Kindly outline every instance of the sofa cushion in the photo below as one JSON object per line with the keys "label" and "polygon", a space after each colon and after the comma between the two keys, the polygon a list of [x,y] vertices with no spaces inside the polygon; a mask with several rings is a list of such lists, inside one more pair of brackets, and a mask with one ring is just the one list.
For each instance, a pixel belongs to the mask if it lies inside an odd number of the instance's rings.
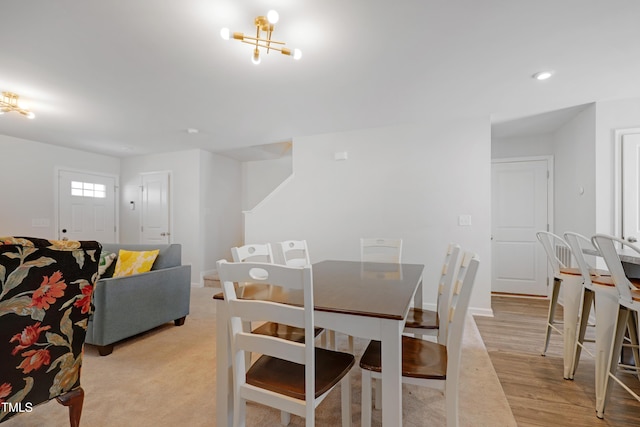
{"label": "sofa cushion", "polygon": [[[117,255],[116,253],[107,251],[103,251],[100,256],[99,264],[98,269],[99,278],[110,277],[110,276],[105,274],[107,270],[112,264],[115,259],[116,259]],[[113,274],[113,268],[110,273]]]}
{"label": "sofa cushion", "polygon": [[131,276],[129,275],[144,273],[150,271],[159,253],[159,249],[148,251],[131,251],[120,249],[118,255],[114,272],[113,277],[118,277]]}

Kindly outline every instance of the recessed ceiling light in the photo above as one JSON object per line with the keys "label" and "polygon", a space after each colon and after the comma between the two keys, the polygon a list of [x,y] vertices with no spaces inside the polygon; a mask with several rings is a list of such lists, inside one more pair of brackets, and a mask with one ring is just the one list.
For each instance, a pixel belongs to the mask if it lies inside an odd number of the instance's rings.
{"label": "recessed ceiling light", "polygon": [[194,128],[189,128],[186,130],[188,134],[195,134],[199,133],[199,130]]}
{"label": "recessed ceiling light", "polygon": [[545,80],[550,78],[554,73],[553,71],[549,70],[545,71],[541,71],[536,73],[531,77],[537,80]]}

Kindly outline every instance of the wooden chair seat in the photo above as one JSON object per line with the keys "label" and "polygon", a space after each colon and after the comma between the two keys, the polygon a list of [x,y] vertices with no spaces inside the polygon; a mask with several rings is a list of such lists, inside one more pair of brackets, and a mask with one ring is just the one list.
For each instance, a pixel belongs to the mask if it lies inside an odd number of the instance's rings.
{"label": "wooden chair seat", "polygon": [[[247,383],[252,385],[297,399],[305,400],[305,369],[304,365],[268,356],[261,356],[246,373]],[[333,351],[322,348],[315,347],[315,399],[328,391],[344,377],[355,363],[355,358],[351,354]]]}
{"label": "wooden chair seat", "polygon": [[574,275],[578,276],[581,275],[581,272],[579,268],[571,267],[560,267],[560,274]]}
{"label": "wooden chair seat", "polygon": [[405,327],[406,328],[431,330],[439,328],[439,324],[438,313],[435,311],[427,310],[416,308],[411,308],[409,311],[406,322]]}
{"label": "wooden chair seat", "polygon": [[[560,274],[567,274],[571,276],[581,276],[582,273],[579,268],[575,267],[560,267]],[[611,273],[606,270],[596,269],[591,274],[592,277],[598,277],[602,276],[607,277],[611,277]]]}
{"label": "wooden chair seat", "polygon": [[[560,274],[574,275],[578,276],[582,274],[580,269],[576,267],[561,267],[560,270]],[[594,277],[599,277],[601,276],[610,277],[611,275],[609,271],[601,269],[597,269],[593,271],[592,272],[591,276]]]}
{"label": "wooden chair seat", "polygon": [[[266,322],[252,331],[253,333],[286,339],[291,341],[303,343],[305,338],[304,333],[304,329],[274,322]],[[314,336],[318,336],[323,330],[323,328],[314,328]]]}
{"label": "wooden chair seat", "polygon": [[611,287],[615,286],[615,284],[611,276],[597,276],[591,275],[590,278],[591,278],[591,282],[596,285],[607,286],[611,286]]}
{"label": "wooden chair seat", "polygon": [[[447,364],[447,346],[407,336],[402,336],[402,375],[405,377],[446,380]],[[379,341],[371,341],[360,360],[360,367],[371,371],[378,372],[382,372],[381,353],[381,345]]]}

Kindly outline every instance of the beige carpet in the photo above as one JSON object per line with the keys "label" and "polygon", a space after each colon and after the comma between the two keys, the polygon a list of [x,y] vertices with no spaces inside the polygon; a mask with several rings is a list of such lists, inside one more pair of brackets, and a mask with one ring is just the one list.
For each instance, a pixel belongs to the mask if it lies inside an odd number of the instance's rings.
{"label": "beige carpet", "polygon": [[[86,346],[82,375],[82,385],[86,393],[81,425],[93,427],[110,426],[118,427],[137,426],[215,426],[215,305],[212,298],[216,288],[192,288],[191,313],[183,327],[176,327],[171,323],[116,345],[113,354],[101,358],[94,347]],[[476,427],[517,426],[474,321],[470,316],[466,324],[460,398],[460,425]],[[443,395],[437,391],[405,385],[403,392],[403,414],[405,426],[445,426]],[[54,401],[35,407],[33,412],[18,415],[4,423],[2,427],[68,426],[68,409]],[[340,393],[338,388],[317,408],[316,426],[340,426]],[[279,411],[249,403],[247,426],[279,426]],[[360,425],[360,369],[353,369],[353,425]],[[381,425],[381,411],[373,410],[373,425]],[[304,419],[292,416],[291,426],[304,426]],[[356,339],[356,352],[361,352],[367,342]],[[341,340],[343,348],[346,340]]]}

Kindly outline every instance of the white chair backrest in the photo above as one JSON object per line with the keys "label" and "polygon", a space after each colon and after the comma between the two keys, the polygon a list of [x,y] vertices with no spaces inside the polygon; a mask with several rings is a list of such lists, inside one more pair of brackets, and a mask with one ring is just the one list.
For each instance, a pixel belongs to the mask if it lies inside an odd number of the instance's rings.
{"label": "white chair backrest", "polygon": [[547,258],[553,270],[555,278],[560,276],[560,268],[568,267],[558,256],[558,252],[564,248],[570,252],[570,248],[566,241],[562,237],[546,231],[540,231],[536,233],[537,240],[539,240],[543,247],[547,256]]}
{"label": "white chair backrest", "polygon": [[309,253],[306,241],[302,240],[297,241],[292,240],[275,243],[273,251],[276,261],[288,266],[294,266],[299,267],[306,266],[311,264]]}
{"label": "white chair backrest", "polygon": [[565,232],[564,238],[571,250],[573,257],[576,261],[584,280],[584,285],[589,288],[593,288],[593,284],[591,280],[591,275],[596,273],[596,269],[588,263],[583,250],[586,249],[598,250],[590,239],[580,234],[573,232]]}
{"label": "white chair backrest", "polygon": [[479,264],[479,260],[477,255],[471,252],[465,252],[462,259],[458,272],[450,305],[448,317],[441,320],[449,322],[447,339],[445,345],[447,346],[448,362],[447,377],[452,375],[456,383],[459,377],[462,342],[465,321],[472,292]]}
{"label": "white chair backrest", "polygon": [[273,263],[274,261],[272,250],[270,244],[248,244],[243,246],[231,248],[232,258],[234,262],[260,262]]}
{"label": "white chair backrest", "polygon": [[[246,383],[245,352],[266,355],[300,364],[305,366],[305,411],[307,420],[314,420],[315,375],[314,358],[314,312],[312,276],[311,267],[298,268],[266,263],[241,262],[231,263],[221,260],[216,263],[229,315],[235,395],[261,393],[272,398],[279,398],[274,393]],[[303,294],[303,307],[262,300],[238,299],[234,285],[235,282],[247,282],[273,285]],[[243,331],[243,322],[262,321],[279,323],[305,329],[305,342],[310,345],[276,337]],[[290,397],[282,396],[282,400],[291,401]]]}
{"label": "white chair backrest", "polygon": [[[448,246],[447,251],[442,269],[438,287],[437,305],[438,319],[447,319],[449,311],[449,307],[453,290],[453,285],[456,275],[459,264],[461,248],[458,244],[451,244]],[[439,342],[445,342],[448,330],[448,322],[441,320],[438,329]]]}
{"label": "white chair backrest", "polygon": [[[597,234],[592,237],[592,242],[598,249],[603,257],[614,282],[619,295],[620,303],[627,307],[632,307],[633,303],[631,289],[635,288],[628,279],[624,270],[622,263],[618,254],[618,250],[625,249],[635,252],[640,257],[640,248],[625,240],[613,236],[602,234]],[[615,248],[618,243],[620,249]]]}
{"label": "white chair backrest", "polygon": [[378,238],[361,238],[361,261],[366,262],[395,263],[401,263],[402,247],[402,239]]}

